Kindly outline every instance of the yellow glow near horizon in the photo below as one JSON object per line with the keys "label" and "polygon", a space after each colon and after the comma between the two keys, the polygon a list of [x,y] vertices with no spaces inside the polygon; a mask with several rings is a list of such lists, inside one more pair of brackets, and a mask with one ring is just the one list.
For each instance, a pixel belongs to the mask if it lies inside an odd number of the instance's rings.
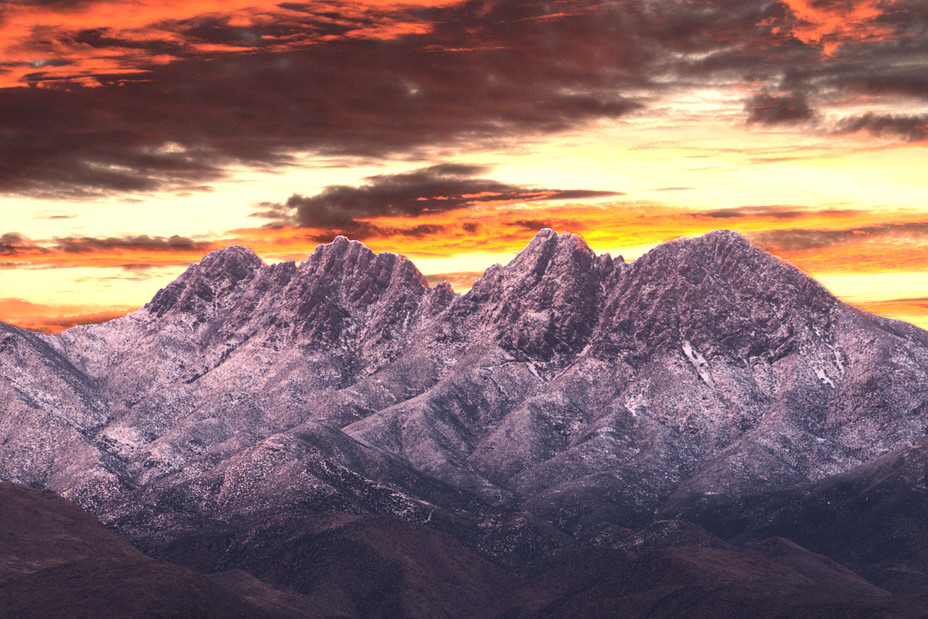
{"label": "yellow glow near horizon", "polygon": [[[637,69],[580,52],[574,59],[584,70],[575,75],[544,54],[546,40],[511,41],[514,58],[539,58],[539,89],[527,65],[524,85],[505,63],[495,76],[494,55],[471,54],[481,45],[507,50],[496,29],[455,11],[414,12],[409,6],[450,7],[456,0],[320,2],[305,8],[265,0],[141,0],[134,2],[100,0],[83,3],[16,3],[6,7],[0,26],[0,89],[11,96],[14,111],[34,100],[11,95],[57,91],[64,107],[95,92],[124,93],[107,76],[136,71],[155,82],[162,68],[181,71],[164,83],[170,104],[149,116],[144,98],[159,98],[156,85],[112,114],[134,131],[133,113],[153,124],[149,134],[141,127],[130,152],[161,155],[190,147],[191,162],[203,164],[204,173],[158,178],[148,192],[90,187],[87,199],[3,196],[0,228],[0,298],[9,300],[1,320],[34,304],[38,313],[58,305],[73,313],[93,314],[93,308],[139,306],[204,252],[233,242],[249,245],[267,260],[302,259],[338,228],[332,222],[255,217],[295,195],[318,196],[329,186],[364,187],[372,176],[404,174],[446,162],[480,167],[478,176],[516,189],[497,203],[459,201],[457,210],[407,211],[405,216],[382,217],[383,209],[361,209],[344,220],[372,249],[409,255],[425,274],[475,273],[512,257],[542,224],[581,234],[594,250],[634,258],[663,240],[720,228],[737,229],[821,279],[839,295],[865,305],[916,315],[922,304],[894,305],[896,299],[928,296],[922,272],[928,270],[928,181],[923,171],[928,151],[928,101],[917,92],[824,86],[808,91],[777,85],[776,75],[794,66],[794,51],[809,70],[865,53],[852,47],[883,39],[891,17],[882,4],[868,0],[844,12],[805,0],[785,0],[779,17],[741,25],[756,32],[742,40],[730,31],[709,32],[704,44],[721,56],[738,50],[727,71],[692,76],[658,63],[644,79],[614,79],[613,72]],[[189,103],[175,92],[187,74],[176,66],[250,57],[297,50],[310,75],[320,62],[364,62],[353,45],[359,38],[405,45],[409,66],[383,65],[386,92],[407,77],[434,81],[434,100],[423,108],[424,141],[389,134],[395,119],[363,105],[345,117],[388,145],[368,156],[321,156],[340,151],[341,142],[309,130],[304,141],[274,135],[273,150],[259,145],[268,136],[247,134],[234,146],[255,155],[221,147],[222,135],[178,145],[199,120],[176,127],[163,119]],[[471,133],[448,116],[455,87],[432,74],[457,66],[474,92],[522,94],[545,100],[546,89],[576,97],[580,112],[554,106],[551,118],[521,101],[493,101]],[[522,25],[524,17],[545,21],[569,54],[575,33],[608,16],[596,3],[578,5],[558,32],[563,7],[553,4],[549,13],[492,12],[505,6],[483,6],[487,14]],[[37,154],[9,187],[44,187],[34,170],[55,171],[72,153]],[[331,101],[301,90],[292,105],[319,106],[320,117],[369,94],[355,83],[356,91]],[[102,142],[73,156],[83,164],[118,167],[119,144]],[[780,104],[803,103],[784,118],[755,119],[746,111],[759,94]],[[713,60],[712,53],[694,53],[669,35],[653,44],[666,47],[664,62]],[[617,193],[609,197],[518,202],[517,197],[539,190]],[[887,125],[843,129],[842,121],[869,115]],[[271,168],[227,161],[260,161],[271,152],[290,164]],[[41,115],[10,131],[21,139],[45,124]],[[756,77],[738,64],[753,53],[768,76]],[[483,76],[515,82],[513,90],[479,87]],[[250,118],[255,104],[246,99],[247,109],[222,108],[233,119]],[[438,25],[461,39],[422,36]],[[606,112],[617,96],[631,103],[628,111]],[[421,49],[454,60],[432,66]],[[199,119],[210,113],[208,97],[197,98]],[[289,91],[280,93],[276,113],[289,109]],[[396,90],[397,110],[405,110],[407,92]],[[90,109],[108,119],[108,99]],[[230,79],[257,79],[251,73],[232,71]],[[101,124],[90,124],[82,136],[104,131]],[[335,41],[317,57],[307,52]],[[88,169],[63,167],[80,178]],[[603,80],[585,81],[588,68]],[[347,26],[330,32],[318,24]],[[107,42],[93,41],[94,28]]]}

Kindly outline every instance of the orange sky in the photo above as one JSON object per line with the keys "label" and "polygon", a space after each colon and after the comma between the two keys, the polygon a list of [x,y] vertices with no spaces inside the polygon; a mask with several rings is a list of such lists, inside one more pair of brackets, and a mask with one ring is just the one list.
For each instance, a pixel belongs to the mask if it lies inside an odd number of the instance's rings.
{"label": "orange sky", "polygon": [[300,259],[339,232],[364,241],[374,250],[406,253],[429,276],[446,276],[461,290],[488,265],[511,258],[541,226],[581,233],[594,249],[634,258],[661,241],[730,227],[817,277],[836,294],[867,310],[928,325],[928,183],[923,179],[927,137],[928,7],[919,2],[871,0],[829,4],[804,0],[663,2],[518,0],[382,2],[370,1],[291,2],[150,0],[33,2],[22,0],[0,6],[0,320],[43,331],[106,319],[140,305],[205,252],[234,242],[250,246],[267,260]]}

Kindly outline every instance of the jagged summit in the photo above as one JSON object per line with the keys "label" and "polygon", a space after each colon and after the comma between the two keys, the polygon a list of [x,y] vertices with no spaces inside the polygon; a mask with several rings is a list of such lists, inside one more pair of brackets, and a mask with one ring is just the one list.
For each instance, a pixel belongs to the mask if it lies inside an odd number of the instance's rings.
{"label": "jagged summit", "polygon": [[[570,277],[577,269],[584,270],[600,265],[624,264],[620,257],[614,261],[606,254],[596,255],[580,235],[569,232],[559,233],[549,228],[542,228],[531,240],[507,265],[491,267],[486,275],[491,275],[497,271],[509,278],[551,279],[559,276]],[[299,265],[300,270],[337,277],[354,277],[373,265],[381,271],[387,266],[405,271],[415,279],[425,281],[423,277],[407,257],[389,252],[375,253],[362,242],[339,235],[329,243],[318,245],[305,261]],[[663,243],[639,259],[644,264],[648,258],[671,252],[679,259],[704,259],[708,257],[719,262],[731,257],[772,257],[768,253],[753,244],[741,234],[730,230],[715,230],[700,236],[680,238]],[[190,271],[228,281],[236,281],[248,277],[266,264],[250,249],[239,244],[207,253],[200,262],[192,266],[180,279],[187,278]]]}
{"label": "jagged summit", "polygon": [[371,257],[375,255],[364,243],[356,240],[351,240],[342,235],[337,235],[331,242],[317,245],[305,262],[301,264],[305,265],[313,261],[317,261],[322,257],[332,258],[335,257],[343,258],[349,255]]}
{"label": "jagged summit", "polygon": [[548,228],[544,228],[527,244],[505,268],[509,273],[526,275],[530,274],[540,276],[553,264],[558,268],[564,268],[567,263],[577,262],[578,257],[583,256],[582,262],[584,266],[594,254],[581,236],[568,232],[559,234]]}
{"label": "jagged summit", "polygon": [[[200,325],[211,315],[223,321],[216,329],[256,329],[259,323],[315,335],[319,342],[335,342],[359,330],[374,336],[376,329],[389,325],[384,338],[415,316],[448,312],[475,317],[475,331],[502,343],[506,349],[535,358],[566,362],[593,341],[602,350],[632,346],[635,341],[676,342],[682,337],[701,339],[707,330],[731,333],[727,341],[744,340],[739,333],[750,332],[768,342],[768,333],[782,331],[780,323],[806,319],[805,307],[817,308],[818,316],[835,300],[799,270],[759,248],[734,231],[718,230],[698,237],[677,239],[660,245],[630,264],[605,254],[597,256],[578,234],[542,229],[507,265],[489,267],[461,299],[442,288],[431,292],[425,278],[409,259],[389,252],[375,253],[362,243],[339,236],[327,244],[319,245],[299,267],[287,263],[268,267],[249,249],[236,246],[213,252],[162,291],[145,308],[157,317],[174,311],[191,317]],[[773,338],[780,341],[795,329]],[[752,313],[743,309],[767,307]]]}
{"label": "jagged summit", "polygon": [[[338,236],[330,243],[318,246],[299,267],[301,281],[317,290],[322,294],[326,294],[319,286],[329,290],[341,290],[347,299],[368,303],[385,296],[403,295],[404,290],[416,296],[429,289],[426,279],[407,257],[388,252],[375,253],[363,243]],[[313,285],[310,280],[317,280]]]}

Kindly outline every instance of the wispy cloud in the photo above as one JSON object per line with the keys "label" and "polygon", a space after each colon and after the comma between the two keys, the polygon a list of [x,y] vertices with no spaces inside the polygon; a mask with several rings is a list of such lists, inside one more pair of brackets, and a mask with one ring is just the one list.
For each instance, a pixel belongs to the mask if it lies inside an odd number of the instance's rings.
{"label": "wispy cloud", "polygon": [[205,253],[217,247],[217,241],[199,241],[180,236],[162,237],[143,235],[119,237],[65,237],[46,240],[32,240],[18,233],[0,234],[0,268],[37,267],[41,268],[60,267],[97,266],[127,268],[188,264],[197,260]]}
{"label": "wispy cloud", "polygon": [[[621,192],[592,190],[528,188],[483,177],[490,170],[484,166],[456,164],[439,164],[405,173],[371,176],[360,186],[334,185],[313,196],[292,195],[283,203],[263,203],[255,215],[271,219],[272,225],[304,227],[323,231],[320,237],[326,240],[334,234],[343,234],[362,239],[393,233],[416,236],[444,233],[444,226],[436,223],[387,228],[375,222],[379,218],[420,218],[424,216],[480,207],[567,200],[586,200],[618,196]],[[533,220],[528,227],[544,227]]]}
{"label": "wispy cloud", "polygon": [[35,303],[20,298],[0,298],[0,316],[6,322],[10,322],[27,329],[46,332],[54,332],[78,325],[104,322],[121,316],[137,308],[123,306],[102,308],[98,306],[86,305],[58,305]]}
{"label": "wispy cloud", "polygon": [[870,112],[859,116],[846,117],[837,124],[836,133],[851,133],[864,131],[877,136],[883,136],[900,137],[909,141],[922,141],[928,138],[928,114],[909,115],[905,114],[879,114]]}

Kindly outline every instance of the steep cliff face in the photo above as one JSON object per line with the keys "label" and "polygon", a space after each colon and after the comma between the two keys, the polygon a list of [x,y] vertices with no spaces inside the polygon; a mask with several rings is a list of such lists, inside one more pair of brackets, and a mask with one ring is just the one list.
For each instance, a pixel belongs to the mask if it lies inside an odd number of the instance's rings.
{"label": "steep cliff face", "polygon": [[48,336],[0,326],[0,431],[0,478],[53,489],[85,506],[144,546],[159,548],[201,526],[264,514],[332,510],[395,516],[447,532],[503,563],[555,554],[579,544],[608,539],[615,527],[645,527],[657,517],[702,519],[752,497],[799,489],[854,470],[915,440],[928,429],[928,334],[907,324],[874,317],[840,302],[800,271],[726,230],[663,244],[632,263],[594,254],[578,236],[542,230],[510,264],[489,268],[466,295],[455,295],[446,284],[431,288],[409,260],[341,238],[319,248],[303,263],[266,265],[247,248],[232,247],[209,254],[138,311],[116,320]]}

